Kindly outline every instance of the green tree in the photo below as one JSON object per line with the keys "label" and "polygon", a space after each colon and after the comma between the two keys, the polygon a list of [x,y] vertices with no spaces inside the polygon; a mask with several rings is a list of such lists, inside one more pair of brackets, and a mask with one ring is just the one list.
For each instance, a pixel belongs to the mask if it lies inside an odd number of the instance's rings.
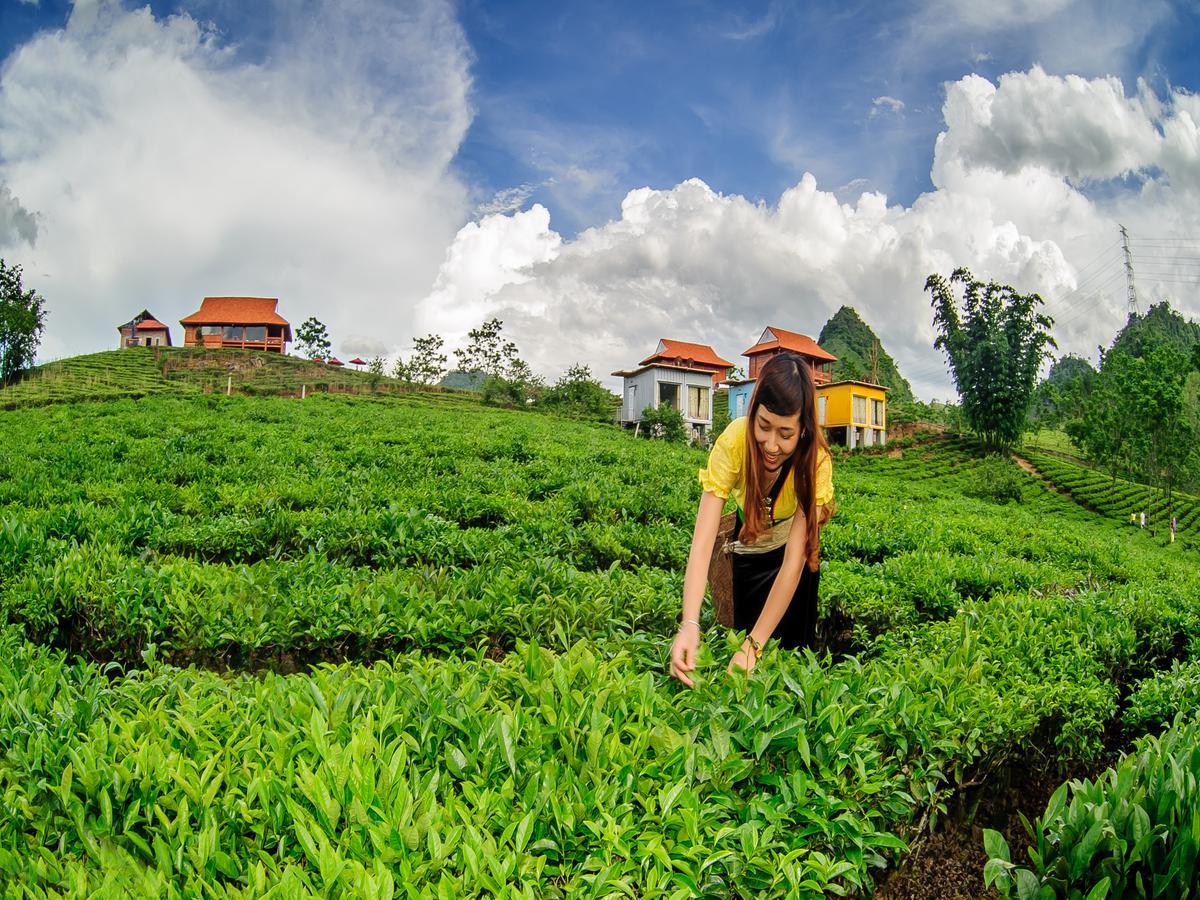
{"label": "green tree", "polygon": [[368,364],[369,385],[372,392],[376,391],[380,382],[384,376],[385,372],[385,362],[383,358],[379,356],[374,356]]}
{"label": "green tree", "polygon": [[660,439],[670,442],[686,443],[688,436],[688,431],[681,412],[668,402],[664,401],[657,407],[648,407],[643,411],[641,419],[642,432],[647,438]]}
{"label": "green tree", "polygon": [[314,317],[309,317],[298,328],[296,332],[297,345],[302,354],[311,359],[319,358],[328,360],[331,350],[331,343],[326,326]]}
{"label": "green tree", "polygon": [[[924,288],[931,293],[935,325],[939,333],[934,346],[946,353],[960,398],[966,424],[989,450],[1005,450],[1020,438],[1039,370],[1048,353],[1047,347],[1057,347],[1050,332],[1054,320],[1037,309],[1044,304],[1038,293],[1021,294],[1009,285],[977,281],[966,268],[957,268],[948,281],[936,273],[929,276]],[[953,290],[960,285],[963,293],[961,313]]]}
{"label": "green tree", "polygon": [[576,364],[568,368],[555,384],[544,392],[541,399],[541,407],[557,414],[596,422],[612,422],[619,399],[592,377],[589,366]]}
{"label": "green tree", "polygon": [[1028,415],[1028,429],[1059,428],[1078,414],[1097,377],[1097,372],[1088,361],[1073,355],[1065,355],[1053,363],[1047,376],[1035,389]]}
{"label": "green tree", "polygon": [[515,359],[509,365],[502,376],[488,376],[482,384],[482,399],[485,404],[519,408],[528,408],[538,402],[545,387],[544,379],[534,373],[523,360]]}
{"label": "green tree", "polygon": [[1114,348],[1103,354],[1100,371],[1086,398],[1079,418],[1067,424],[1067,432],[1088,458],[1115,477],[1124,476],[1147,484],[1147,507],[1155,491],[1161,491],[1169,508],[1173,493],[1182,482],[1194,482],[1197,470],[1196,444],[1200,436],[1200,412],[1195,407],[1198,386],[1190,356],[1175,345],[1167,342],[1156,345],[1140,358]]}
{"label": "green tree", "polygon": [[403,377],[404,380],[423,385],[430,385],[438,383],[446,373],[447,356],[441,352],[445,341],[440,335],[430,334],[425,336],[414,338],[414,349],[407,362],[397,362],[397,377]]}
{"label": "green tree", "polygon": [[0,383],[7,384],[13,380],[19,371],[32,365],[44,329],[46,313],[44,307],[44,299],[33,289],[24,289],[22,281],[22,267],[18,265],[9,266],[0,257]]}
{"label": "green tree", "polygon": [[468,333],[468,342],[465,348],[455,351],[458,362],[458,369],[467,372],[478,371],[495,378],[509,378],[509,368],[518,360],[518,348],[513,342],[505,340],[502,334],[503,322],[497,318],[492,318]]}

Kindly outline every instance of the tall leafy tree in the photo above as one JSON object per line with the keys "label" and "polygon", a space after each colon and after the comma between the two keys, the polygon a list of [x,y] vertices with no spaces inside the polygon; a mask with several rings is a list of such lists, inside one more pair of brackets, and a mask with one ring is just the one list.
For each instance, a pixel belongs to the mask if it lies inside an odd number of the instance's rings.
{"label": "tall leafy tree", "polygon": [[430,334],[425,336],[414,338],[414,349],[408,360],[396,368],[399,373],[402,369],[404,380],[423,385],[436,384],[446,373],[447,356],[442,352],[444,340],[440,335]]}
{"label": "tall leafy tree", "polygon": [[1065,355],[1053,363],[1046,377],[1035,389],[1030,409],[1028,426],[1031,430],[1061,427],[1081,409],[1097,377],[1097,370],[1086,360],[1074,355]]}
{"label": "tall leafy tree", "polygon": [[22,267],[18,265],[9,266],[0,257],[0,383],[8,384],[19,371],[32,365],[44,328],[46,313],[44,307],[44,300],[35,289],[24,289],[22,281]]}
{"label": "tall leafy tree", "polygon": [[329,356],[331,349],[331,343],[326,326],[314,317],[309,317],[297,328],[296,335],[298,347],[302,353],[311,359],[319,357],[326,360]]}
{"label": "tall leafy tree", "polygon": [[502,334],[503,322],[496,317],[484,322],[480,327],[469,332],[467,345],[455,352],[460,370],[468,372],[481,372],[488,376],[496,378],[507,378],[511,367],[518,361],[518,349],[514,342],[505,340]]}
{"label": "tall leafy tree", "polygon": [[[1050,347],[1057,347],[1050,332],[1054,320],[1038,310],[1044,304],[1038,293],[1022,294],[1009,285],[977,281],[967,268],[956,268],[948,280],[936,273],[929,276],[924,287],[932,296],[935,326],[939,333],[934,346],[946,353],[961,400],[965,422],[989,450],[1002,450],[1012,445],[1021,434],[1040,367]],[[962,290],[961,312],[955,293],[956,287]]]}
{"label": "tall leafy tree", "polygon": [[1200,438],[1200,412],[1195,405],[1200,388],[1190,355],[1168,341],[1152,347],[1139,358],[1114,347],[1103,355],[1100,371],[1077,419],[1067,425],[1067,432],[1089,459],[1115,476],[1122,475],[1147,484],[1147,502],[1155,490],[1162,491],[1169,506],[1172,494],[1180,484],[1194,482],[1197,471],[1197,442]]}

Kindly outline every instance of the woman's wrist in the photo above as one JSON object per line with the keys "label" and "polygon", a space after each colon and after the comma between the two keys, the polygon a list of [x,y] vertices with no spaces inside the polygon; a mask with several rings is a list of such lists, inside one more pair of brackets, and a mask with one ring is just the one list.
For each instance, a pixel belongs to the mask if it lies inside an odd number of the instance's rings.
{"label": "woman's wrist", "polygon": [[[747,634],[746,640],[743,645],[743,652],[745,652],[747,657],[753,656],[756,663],[761,657],[763,648],[763,644],[751,634]],[[746,650],[746,645],[750,646]]]}
{"label": "woman's wrist", "polygon": [[700,631],[700,623],[697,619],[691,618],[683,618],[680,624],[680,630],[687,625],[695,626],[698,632]]}

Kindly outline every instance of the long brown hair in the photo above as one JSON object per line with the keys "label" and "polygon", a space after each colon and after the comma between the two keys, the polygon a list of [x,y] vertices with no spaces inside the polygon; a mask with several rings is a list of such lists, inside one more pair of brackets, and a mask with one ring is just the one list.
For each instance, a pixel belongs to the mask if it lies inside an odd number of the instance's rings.
{"label": "long brown hair", "polygon": [[762,367],[749,404],[746,441],[746,497],[740,540],[751,544],[768,528],[763,503],[767,496],[765,473],[755,433],[756,416],[760,406],[779,416],[799,415],[799,437],[791,458],[791,469],[798,510],[806,516],[808,568],[815,572],[818,566],[819,542],[815,482],[819,451],[828,448],[822,430],[817,424],[815,386],[809,366],[801,356],[787,351],[773,357]]}

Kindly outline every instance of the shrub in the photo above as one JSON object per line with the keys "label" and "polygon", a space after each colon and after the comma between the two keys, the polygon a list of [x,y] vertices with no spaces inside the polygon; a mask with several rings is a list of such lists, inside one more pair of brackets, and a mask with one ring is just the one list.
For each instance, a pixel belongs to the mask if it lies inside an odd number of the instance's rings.
{"label": "shrub", "polygon": [[969,496],[1002,504],[1021,501],[1024,480],[1017,468],[1008,458],[996,454],[985,459],[978,468],[970,483],[963,490]]}
{"label": "shrub", "polygon": [[657,407],[649,407],[643,412],[641,420],[644,432],[648,438],[662,439],[671,442],[683,443],[687,441],[688,432],[681,412],[673,407],[668,403],[664,402]]}

